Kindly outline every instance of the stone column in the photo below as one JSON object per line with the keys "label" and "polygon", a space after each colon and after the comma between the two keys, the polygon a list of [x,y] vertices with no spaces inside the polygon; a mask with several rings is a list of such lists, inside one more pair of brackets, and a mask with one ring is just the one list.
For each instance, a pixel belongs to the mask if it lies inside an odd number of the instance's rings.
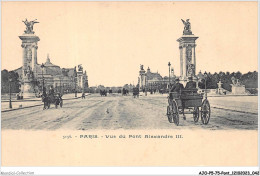
{"label": "stone column", "polygon": [[23,74],[22,72],[23,75],[23,79],[25,77],[24,70],[26,70],[27,66],[27,49],[25,44],[20,45],[22,46],[23,50],[23,65],[22,70]]}
{"label": "stone column", "polygon": [[185,84],[187,80],[187,66],[188,62],[187,57],[187,45],[192,45],[192,51],[191,55],[192,55],[191,59],[191,63],[194,64],[194,70],[196,74],[196,60],[194,44],[196,47],[195,42],[195,41],[198,37],[194,36],[196,35],[190,34],[188,35],[184,34],[183,36],[176,40],[179,42],[179,49],[183,51],[179,52],[181,53],[180,58],[182,65],[181,64],[181,69],[183,74],[181,76],[183,80],[184,85]]}
{"label": "stone column", "polygon": [[33,71],[35,65],[37,61],[35,63],[35,58],[37,58],[37,54],[34,49],[33,46],[38,44],[36,43],[40,40],[39,37],[33,34],[24,34],[18,37],[22,40],[23,56],[23,75],[22,86],[21,90],[24,98],[28,98],[35,97],[35,93],[37,92],[37,88],[32,82],[31,78],[32,78],[30,74],[26,75],[24,73],[25,69],[27,71],[29,65],[32,71]]}
{"label": "stone column", "polygon": [[183,78],[186,78],[187,74],[187,64],[186,51],[187,49],[185,43],[183,46]]}
{"label": "stone column", "polygon": [[179,48],[180,50],[180,76],[183,77],[183,47],[180,46]]}
{"label": "stone column", "polygon": [[84,82],[83,81],[83,74],[81,77],[81,87],[83,88],[84,83],[83,85]]}
{"label": "stone column", "polygon": [[32,57],[34,66],[34,68],[36,64],[37,66],[37,50],[38,46],[34,45],[33,48],[33,52],[32,50],[33,54],[33,59]]}
{"label": "stone column", "polygon": [[34,47],[32,46],[31,50],[32,54],[31,67],[31,68],[34,73],[34,65],[35,67],[34,56],[35,56],[34,53],[35,55],[34,51]]}
{"label": "stone column", "polygon": [[145,79],[143,75],[139,76],[141,77],[141,83],[143,89],[144,87],[144,83]]}
{"label": "stone column", "polygon": [[196,44],[194,44],[192,50],[192,56],[193,62],[192,62],[194,65],[194,72],[196,76],[196,59],[195,50]]}
{"label": "stone column", "polygon": [[140,83],[140,76],[139,75],[138,80],[139,90],[141,86]]}
{"label": "stone column", "polygon": [[146,76],[144,76],[144,77],[144,86],[145,88],[147,83]]}
{"label": "stone column", "polygon": [[31,69],[32,67],[32,53],[33,55],[31,46],[28,46],[27,49],[27,67],[29,65]]}

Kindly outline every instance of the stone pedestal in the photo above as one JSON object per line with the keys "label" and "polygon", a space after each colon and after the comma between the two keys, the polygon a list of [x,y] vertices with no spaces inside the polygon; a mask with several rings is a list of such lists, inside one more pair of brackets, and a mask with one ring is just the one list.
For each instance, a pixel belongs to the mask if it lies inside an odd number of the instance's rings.
{"label": "stone pedestal", "polygon": [[245,85],[237,85],[231,84],[232,88],[232,94],[239,95],[243,95],[248,94],[246,92]]}
{"label": "stone pedestal", "polygon": [[22,87],[23,93],[22,94],[24,99],[29,98],[34,98],[35,96],[35,91],[32,85],[31,84],[31,83],[26,81],[26,82],[23,83],[23,89]]}
{"label": "stone pedestal", "polygon": [[22,74],[22,85],[21,94],[22,94],[24,98],[28,98],[35,97],[35,89],[33,84],[32,83],[33,80],[32,80],[36,74],[37,57],[37,48],[38,50],[37,42],[40,40],[39,37],[33,34],[24,34],[21,36],[18,37],[22,40],[23,55],[22,58],[23,59]]}
{"label": "stone pedestal", "polygon": [[186,84],[187,81],[189,76],[190,76],[194,77],[196,74],[196,54],[195,50],[196,44],[195,42],[198,37],[194,35],[190,34],[192,35],[184,35],[177,40],[179,42],[180,58],[180,81],[184,84]]}

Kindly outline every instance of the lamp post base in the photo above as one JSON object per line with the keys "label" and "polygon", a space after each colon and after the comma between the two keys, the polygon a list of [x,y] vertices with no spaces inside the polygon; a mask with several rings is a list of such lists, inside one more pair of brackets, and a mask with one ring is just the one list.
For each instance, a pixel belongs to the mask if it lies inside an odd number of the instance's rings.
{"label": "lamp post base", "polygon": [[9,108],[12,109],[12,103],[10,98],[9,103]]}

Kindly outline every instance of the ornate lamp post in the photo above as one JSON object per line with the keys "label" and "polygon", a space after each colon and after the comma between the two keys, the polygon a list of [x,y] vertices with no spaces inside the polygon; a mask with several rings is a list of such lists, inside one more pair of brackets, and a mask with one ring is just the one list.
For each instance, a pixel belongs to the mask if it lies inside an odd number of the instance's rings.
{"label": "ornate lamp post", "polygon": [[169,84],[168,89],[169,87],[169,93],[170,91],[170,68],[171,64],[172,63],[168,62],[169,70]]}
{"label": "ornate lamp post", "polygon": [[205,84],[205,98],[207,98],[207,90],[206,92],[207,86],[206,88],[207,76],[208,76],[206,72],[206,70],[204,74]]}
{"label": "ornate lamp post", "polygon": [[9,106],[10,110],[12,107],[11,94],[11,85],[12,79],[13,78],[9,77]]}
{"label": "ornate lamp post", "polygon": [[63,78],[61,75],[60,80],[60,94],[62,94],[62,88],[61,84],[63,81],[62,82]]}
{"label": "ornate lamp post", "polygon": [[173,67],[171,67],[171,84],[173,82],[174,83],[175,82],[175,78],[174,71]]}
{"label": "ornate lamp post", "polygon": [[43,63],[42,64],[41,66],[42,70],[42,92],[44,89],[44,82],[43,71],[44,67],[45,67]]}
{"label": "ornate lamp post", "polygon": [[76,66],[74,70],[75,80],[74,78],[75,82],[75,97],[77,97],[77,77]]}

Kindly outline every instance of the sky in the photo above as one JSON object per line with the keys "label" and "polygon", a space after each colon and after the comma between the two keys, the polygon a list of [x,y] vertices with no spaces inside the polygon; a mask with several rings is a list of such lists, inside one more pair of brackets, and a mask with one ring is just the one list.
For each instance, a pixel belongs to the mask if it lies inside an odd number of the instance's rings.
{"label": "sky", "polygon": [[176,76],[180,76],[180,58],[179,45],[176,40],[182,36],[183,26],[181,19],[190,19],[192,33],[199,37],[196,41],[196,53],[197,73],[201,70],[213,73],[221,71],[238,72],[258,71],[258,49],[257,36],[258,32],[257,17],[257,2],[2,2],[2,44],[1,69],[12,70],[22,66],[22,54],[21,41],[18,36],[22,35],[25,28],[24,19],[32,20],[36,19],[40,22],[34,25],[35,34],[40,38],[38,45],[38,64],[45,63],[48,53],[52,63],[63,68],[72,68],[80,63],[87,72],[90,86],[102,85],[109,86],[121,86],[125,84],[137,84],[140,64],[144,64],[144,70],[149,66],[152,72],[158,72],[163,76],[168,76],[168,62],[171,62]]}

